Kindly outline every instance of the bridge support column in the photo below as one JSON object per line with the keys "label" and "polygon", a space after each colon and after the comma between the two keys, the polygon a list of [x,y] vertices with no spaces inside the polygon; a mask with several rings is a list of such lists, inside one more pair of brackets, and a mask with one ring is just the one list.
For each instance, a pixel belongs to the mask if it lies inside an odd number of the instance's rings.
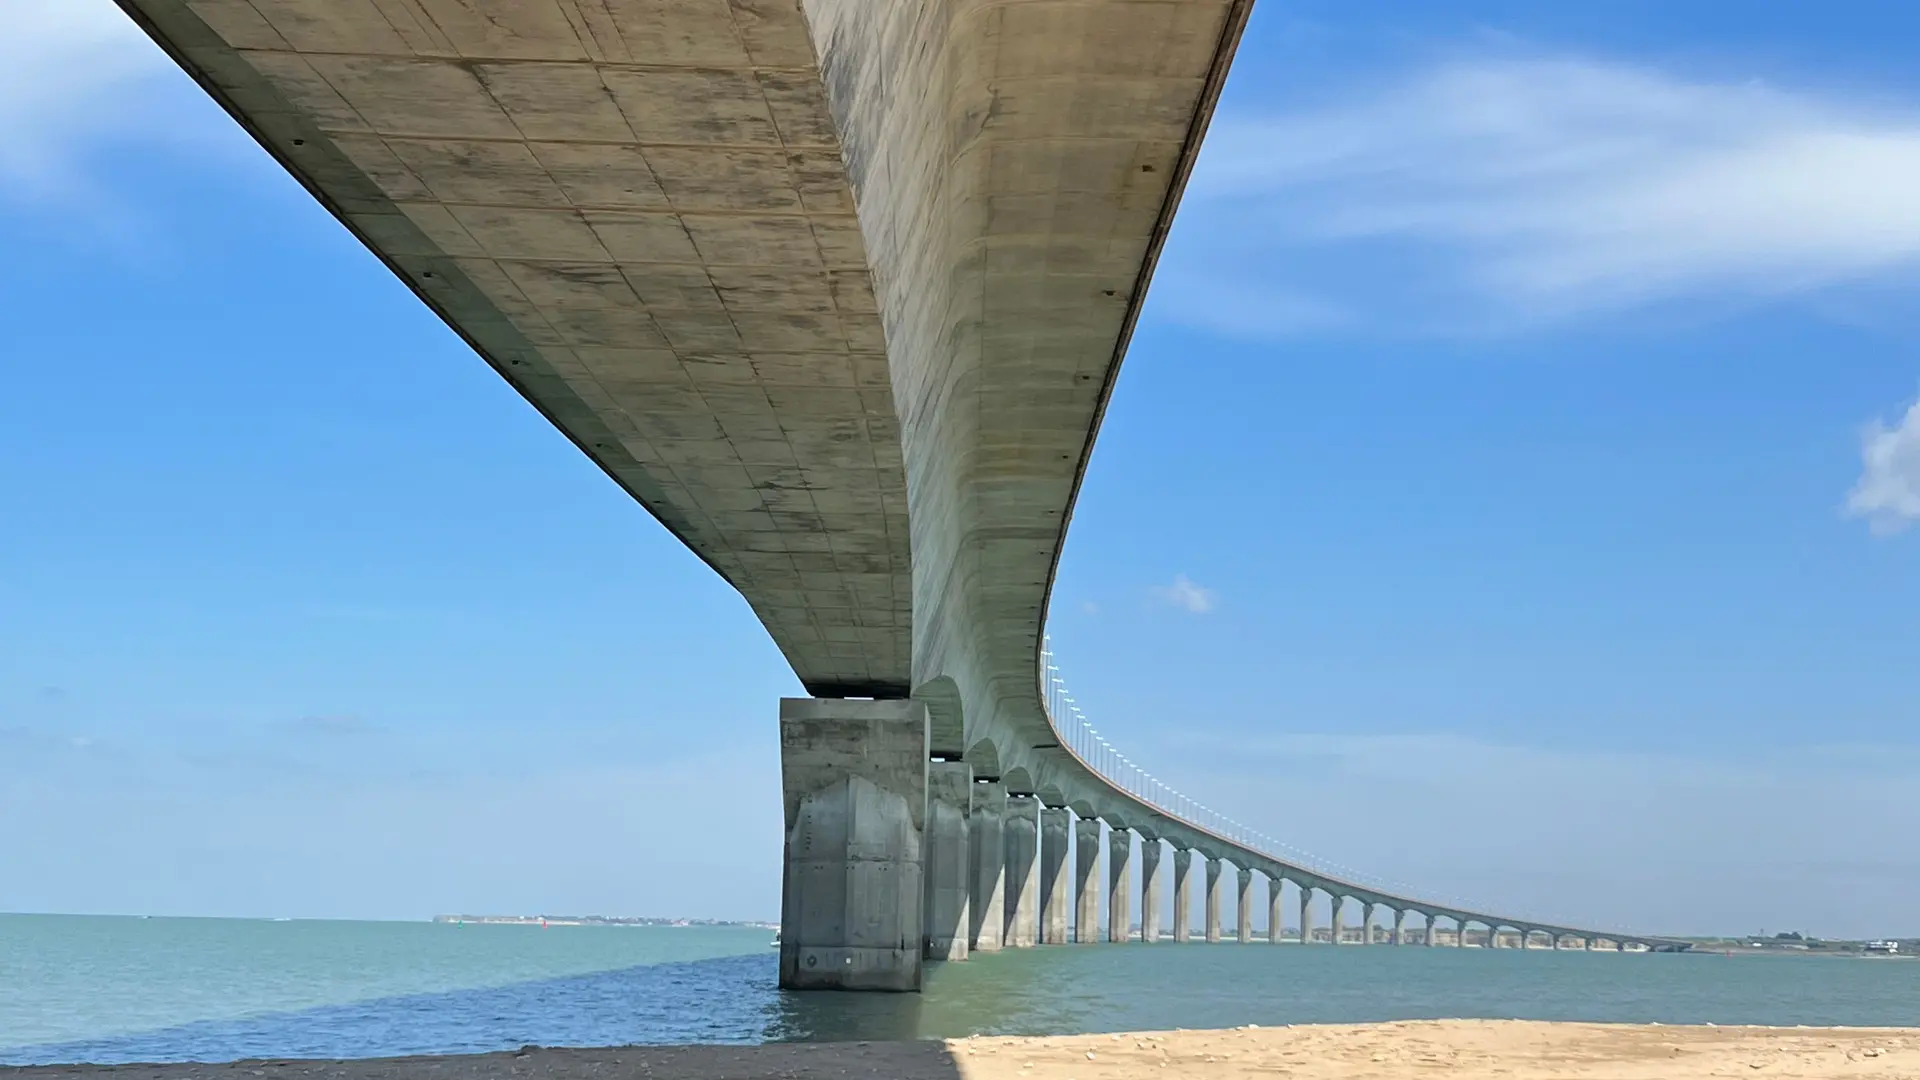
{"label": "bridge support column", "polygon": [[1161,901],[1165,889],[1162,877],[1162,842],[1157,838],[1142,834],[1140,851],[1142,867],[1141,912],[1142,941],[1146,943],[1158,942],[1161,931]]}
{"label": "bridge support column", "polygon": [[1335,894],[1329,894],[1331,904],[1330,937],[1332,944],[1339,945],[1343,943],[1343,905],[1346,898]]}
{"label": "bridge support column", "polygon": [[1067,869],[1072,823],[1072,812],[1064,807],[1048,807],[1041,812],[1041,849],[1040,872],[1041,907],[1041,941],[1048,945],[1063,945],[1068,943],[1071,876]]}
{"label": "bridge support column", "polygon": [[1253,913],[1253,895],[1252,890],[1254,871],[1250,868],[1243,867],[1238,872],[1238,889],[1236,915],[1236,941],[1241,944],[1250,943],[1252,937]]}
{"label": "bridge support column", "polygon": [[1424,946],[1429,948],[1437,946],[1437,939],[1435,917],[1431,912],[1423,913],[1425,922],[1423,940]]}
{"label": "bridge support column", "polygon": [[1128,943],[1131,939],[1132,914],[1131,909],[1131,863],[1133,834],[1126,828],[1115,826],[1108,831],[1108,942],[1113,943]]}
{"label": "bridge support column", "polygon": [[1176,943],[1187,943],[1191,937],[1191,912],[1193,888],[1193,851],[1185,849],[1175,849],[1174,856],[1173,938]]}
{"label": "bridge support column", "polygon": [[1101,821],[1096,818],[1082,818],[1077,821],[1075,829],[1077,879],[1074,941],[1083,944],[1093,944],[1099,941],[1099,906],[1101,846]]}
{"label": "bridge support column", "polygon": [[1305,882],[1301,882],[1299,889],[1299,928],[1301,945],[1313,944],[1311,905],[1313,887]]}
{"label": "bridge support column", "polygon": [[1284,894],[1284,878],[1269,875],[1267,879],[1268,885],[1268,943],[1277,944],[1283,940],[1284,922],[1283,906]]}
{"label": "bridge support column", "polygon": [[1209,858],[1206,863],[1206,892],[1204,904],[1205,940],[1209,943],[1219,943],[1222,939],[1222,886],[1221,879],[1223,864],[1219,858]]}
{"label": "bridge support column", "polygon": [[976,779],[972,792],[972,812],[970,824],[971,876],[970,887],[970,947],[973,952],[994,952],[1002,948],[1005,920],[1005,822],[1007,799],[1005,788],[998,780],[982,781]]}
{"label": "bridge support column", "polygon": [[1362,914],[1363,918],[1361,944],[1366,945],[1373,945],[1375,915],[1378,904],[1369,901],[1362,904]]}
{"label": "bridge support column", "polygon": [[1583,939],[1583,951],[1593,951],[1595,947],[1595,939],[1589,936]]}
{"label": "bridge support column", "polygon": [[966,960],[971,928],[969,916],[969,825],[971,806],[972,768],[967,763],[940,761],[929,765],[925,852],[923,928],[926,960]]}
{"label": "bridge support column", "polygon": [[1466,935],[1467,922],[1464,918],[1456,916],[1454,920],[1456,928],[1454,947],[1458,948],[1464,948]]}
{"label": "bridge support column", "polygon": [[1491,949],[1501,948],[1499,928],[1496,924],[1488,923],[1488,942],[1487,947]]}
{"label": "bridge support column", "polygon": [[1401,946],[1404,942],[1406,909],[1395,909],[1391,942],[1395,946]]}
{"label": "bridge support column", "polygon": [[1003,946],[1009,948],[1031,948],[1039,942],[1039,896],[1038,863],[1040,801],[1032,796],[1023,794],[1019,797],[1010,797],[1005,822],[1005,843],[1006,873],[1004,889],[1006,914]]}
{"label": "bridge support column", "polygon": [[907,700],[783,699],[779,710],[785,839],[779,984],[782,988],[917,991],[922,982],[923,847],[927,808],[929,753],[927,712],[923,703]]}

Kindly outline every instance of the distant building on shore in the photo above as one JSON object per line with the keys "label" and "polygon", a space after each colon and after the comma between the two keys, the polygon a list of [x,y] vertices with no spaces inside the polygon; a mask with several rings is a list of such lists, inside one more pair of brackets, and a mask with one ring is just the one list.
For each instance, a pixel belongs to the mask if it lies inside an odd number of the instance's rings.
{"label": "distant building on shore", "polygon": [[754,921],[588,915],[500,915],[440,914],[433,917],[433,923],[448,924],[559,926],[665,927],[738,927],[770,929],[778,924]]}

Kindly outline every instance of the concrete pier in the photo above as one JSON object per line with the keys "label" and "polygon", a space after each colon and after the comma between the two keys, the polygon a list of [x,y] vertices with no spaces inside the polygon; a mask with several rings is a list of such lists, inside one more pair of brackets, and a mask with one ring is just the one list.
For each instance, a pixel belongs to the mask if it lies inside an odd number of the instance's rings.
{"label": "concrete pier", "polygon": [[1141,913],[1142,941],[1146,943],[1158,942],[1161,931],[1161,908],[1165,887],[1162,868],[1162,842],[1157,838],[1142,834],[1140,852],[1142,866]]}
{"label": "concrete pier", "polygon": [[1335,894],[1329,894],[1331,910],[1330,923],[1330,940],[1333,945],[1342,945],[1343,925],[1343,905],[1346,897]]}
{"label": "concrete pier", "polygon": [[1303,945],[1313,943],[1312,930],[1311,904],[1313,892],[1312,886],[1302,882],[1299,891],[1299,924],[1300,940]]}
{"label": "concrete pier", "polygon": [[1252,869],[1243,867],[1238,872],[1238,886],[1236,916],[1236,940],[1243,945],[1252,941],[1253,912],[1253,894],[1252,889],[1254,874]]}
{"label": "concrete pier", "polygon": [[1284,926],[1283,901],[1284,897],[1284,879],[1276,876],[1269,876],[1268,881],[1268,942],[1276,945],[1282,941]]}
{"label": "concrete pier", "polygon": [[1041,895],[1041,941],[1047,945],[1063,945],[1069,942],[1071,878],[1068,868],[1072,814],[1067,807],[1047,807],[1041,813],[1040,891]]}
{"label": "concrete pier", "polygon": [[779,985],[787,989],[919,990],[923,971],[923,844],[928,791],[929,744],[927,710],[921,702],[903,700],[783,699],[779,710],[785,838]]}
{"label": "concrete pier", "polygon": [[1467,921],[1463,918],[1455,917],[1456,933],[1454,946],[1458,948],[1464,948],[1465,944],[1467,925]]}
{"label": "concrete pier", "polygon": [[1074,941],[1083,944],[1094,944],[1100,940],[1099,902],[1102,883],[1100,874],[1102,822],[1096,818],[1080,818],[1075,824],[1076,898]]}
{"label": "concrete pier", "polygon": [[1437,943],[1437,937],[1435,916],[1431,913],[1426,913],[1424,917],[1425,921],[1423,943],[1425,947],[1435,947]]}
{"label": "concrete pier", "polygon": [[1206,864],[1206,893],[1204,903],[1204,928],[1205,940],[1209,943],[1219,943],[1222,939],[1222,895],[1223,885],[1221,879],[1224,864],[1218,858],[1209,858]]}
{"label": "concrete pier", "polygon": [[1362,905],[1362,926],[1361,945],[1373,945],[1375,918],[1377,904],[1365,901]]}
{"label": "concrete pier", "polygon": [[1115,827],[1108,832],[1108,875],[1109,881],[1108,904],[1108,941],[1112,943],[1125,943],[1131,940],[1131,871],[1133,834],[1129,830]]}
{"label": "concrete pier", "polygon": [[975,952],[997,952],[1002,946],[1005,921],[1005,824],[1007,797],[1004,786],[998,780],[982,781],[976,779],[973,790],[970,830],[970,949]]}
{"label": "concrete pier", "polygon": [[1405,909],[1396,909],[1394,916],[1391,943],[1396,946],[1404,944],[1405,925],[1405,917],[1407,913]]}
{"label": "concrete pier", "polygon": [[939,761],[929,764],[925,846],[923,934],[926,960],[966,960],[970,946],[971,926],[969,918],[970,868],[969,824],[971,809],[972,768],[964,762]]}
{"label": "concrete pier", "polygon": [[1040,801],[1030,795],[1009,798],[1005,824],[1005,853],[1006,865],[1004,891],[1005,919],[1003,946],[1009,948],[1031,948],[1039,943],[1039,877],[1038,870]]}
{"label": "concrete pier", "polygon": [[1185,849],[1176,849],[1174,853],[1175,875],[1173,909],[1173,938],[1176,943],[1184,943],[1190,941],[1192,924],[1191,913],[1193,890],[1193,851]]}

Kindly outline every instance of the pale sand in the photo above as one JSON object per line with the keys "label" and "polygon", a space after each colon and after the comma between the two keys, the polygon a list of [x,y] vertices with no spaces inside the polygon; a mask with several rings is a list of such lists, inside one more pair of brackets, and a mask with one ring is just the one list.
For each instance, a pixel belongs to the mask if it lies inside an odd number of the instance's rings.
{"label": "pale sand", "polygon": [[1425,1077],[1578,1080],[1686,1080],[1713,1077],[1807,1078],[1920,1078],[1920,1029],[1695,1027],[1456,1020],[1031,1038],[984,1037],[943,1042],[890,1042],[732,1047],[634,1047],[584,1050],[530,1049],[515,1053],[354,1061],[245,1062],[225,1065],[56,1066],[0,1070],[0,1080],[185,1080],[191,1076],[222,1080],[330,1078],[341,1080],[621,1080],[629,1077],[668,1080],[825,1080],[886,1077],[898,1080],[1143,1080],[1149,1078],[1336,1080],[1412,1080]]}

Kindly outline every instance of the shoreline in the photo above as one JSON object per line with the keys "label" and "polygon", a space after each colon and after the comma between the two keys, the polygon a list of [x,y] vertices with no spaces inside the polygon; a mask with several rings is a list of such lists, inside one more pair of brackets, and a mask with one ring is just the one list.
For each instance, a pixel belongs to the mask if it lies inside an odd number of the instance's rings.
{"label": "shoreline", "polygon": [[238,1080],[266,1077],[338,1080],[707,1080],[831,1080],[866,1077],[900,1080],[1138,1080],[1146,1077],[1251,1080],[1283,1074],[1293,1080],[1392,1080],[1457,1077],[1509,1080],[1688,1080],[1751,1075],[1769,1080],[1920,1076],[1920,1028],[1745,1027],[1498,1020],[1424,1020],[1057,1036],[981,1036],[949,1040],[766,1044],[750,1046],[635,1046],[581,1049],[525,1047],[518,1051],[391,1058],[256,1060],[221,1063],[0,1066],[0,1080]]}

